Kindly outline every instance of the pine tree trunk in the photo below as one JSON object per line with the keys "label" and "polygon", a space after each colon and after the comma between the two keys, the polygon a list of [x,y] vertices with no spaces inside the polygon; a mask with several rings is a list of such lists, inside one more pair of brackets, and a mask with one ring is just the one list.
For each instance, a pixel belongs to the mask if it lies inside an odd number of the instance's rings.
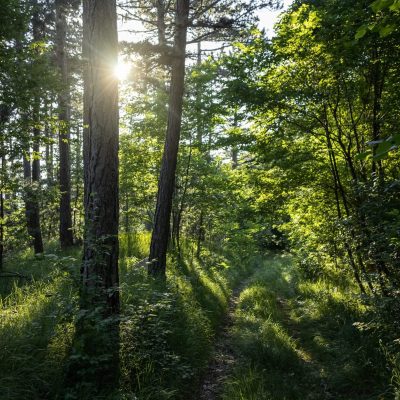
{"label": "pine tree trunk", "polygon": [[70,361],[67,377],[67,385],[76,388],[78,398],[89,398],[88,390],[92,398],[108,398],[119,390],[119,320],[118,231],[119,215],[118,192],[118,144],[119,140],[118,93],[118,82],[113,73],[118,57],[116,0],[83,0],[83,57],[85,61],[84,76],[84,122],[83,143],[84,165],[84,194],[85,224],[82,272],[81,308],[84,315],[77,321],[76,332],[76,345],[82,357]]}
{"label": "pine tree trunk", "polygon": [[[38,93],[35,93],[33,101],[33,146],[32,144],[33,156],[31,165],[31,156],[28,149],[27,156],[24,157],[24,175],[26,187],[25,197],[25,210],[28,234],[33,238],[33,245],[35,254],[44,253],[40,218],[40,211],[38,197],[38,193],[40,186],[40,130],[39,126],[40,120],[40,99]],[[41,30],[41,22],[39,18],[37,1],[34,1],[35,9],[32,20],[32,30],[34,43],[38,43],[43,37]]]}
{"label": "pine tree trunk", "polygon": [[175,181],[175,177],[180,137],[184,88],[186,49],[186,42],[189,8],[189,0],[177,0],[176,19],[176,28],[174,48],[175,53],[172,64],[172,71],[169,102],[168,121],[164,151],[161,167],[153,232],[151,237],[149,273],[154,276],[158,275],[164,277],[166,268],[166,257],[169,237],[171,212]]}
{"label": "pine tree trunk", "polygon": [[[87,121],[84,132],[85,206],[85,246],[83,276],[86,287],[92,287],[99,284],[105,289],[115,288],[119,285],[118,276],[118,219],[119,215],[118,188],[118,83],[113,73],[113,69],[117,63],[118,47],[115,0],[84,0],[85,45],[87,60],[87,67],[85,87],[85,105]],[[106,298],[111,314],[119,311],[119,297],[116,290],[112,295],[107,294]]]}
{"label": "pine tree trunk", "polygon": [[73,245],[72,219],[71,206],[71,189],[70,164],[70,100],[67,52],[66,46],[67,24],[66,15],[67,5],[65,0],[56,0],[56,34],[57,60],[62,86],[61,90],[58,97],[59,113],[59,174],[60,200],[60,205],[59,209],[60,215],[60,222],[59,231],[61,248],[67,248]]}
{"label": "pine tree trunk", "polygon": [[[28,154],[24,156],[23,165],[25,185],[25,214],[28,234],[32,239],[32,244],[34,249],[34,253],[37,254],[43,253],[43,245],[40,222],[39,207],[37,199],[37,189],[33,185],[33,169],[31,163],[31,158],[29,150]],[[35,167],[35,179],[38,180],[38,166],[36,162]]]}

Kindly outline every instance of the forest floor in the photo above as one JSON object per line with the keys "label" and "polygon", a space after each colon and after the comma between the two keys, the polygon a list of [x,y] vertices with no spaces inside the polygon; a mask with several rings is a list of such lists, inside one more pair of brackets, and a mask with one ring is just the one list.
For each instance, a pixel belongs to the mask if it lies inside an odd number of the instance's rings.
{"label": "forest floor", "polygon": [[214,351],[198,399],[205,400],[325,400],[333,399],[352,400],[392,399],[392,394],[385,384],[385,369],[379,349],[378,340],[357,330],[356,323],[363,320],[367,311],[362,305],[356,291],[340,274],[331,277],[331,281],[307,280],[299,275],[288,256],[278,256],[268,260],[237,288],[233,293],[225,320],[216,339]]}
{"label": "forest floor", "polygon": [[227,379],[235,362],[235,353],[231,343],[231,332],[234,322],[235,311],[239,302],[239,298],[241,291],[245,288],[248,283],[248,279],[247,279],[234,289],[230,298],[227,312],[216,339],[207,371],[206,372],[200,388],[199,400],[216,400],[221,395],[221,391],[224,383]]}
{"label": "forest floor", "polygon": [[[379,338],[372,333],[359,331],[356,323],[368,320],[368,310],[363,304],[357,290],[342,271],[333,271],[327,279],[310,279],[303,276],[288,255],[252,258],[246,268],[241,257],[231,261],[211,253],[200,260],[182,261],[171,268],[168,287],[161,289],[149,282],[144,269],[129,267],[136,263],[126,255],[121,261],[122,296],[124,303],[124,319],[121,357],[126,370],[135,372],[125,378],[128,389],[139,400],[186,399],[194,395],[194,400],[386,400],[393,399],[385,362],[380,349]],[[0,400],[34,400],[64,398],[59,394],[63,389],[63,372],[71,350],[78,299],[74,271],[79,271],[80,249],[75,249],[71,253],[47,254],[42,258],[33,258],[29,255],[14,261],[8,270],[23,273],[31,272],[30,280],[1,279],[0,284]],[[155,380],[157,367],[166,371],[162,379]],[[138,251],[135,259],[141,259],[142,254]],[[157,346],[150,340],[157,336]],[[193,384],[200,389],[193,394]]]}

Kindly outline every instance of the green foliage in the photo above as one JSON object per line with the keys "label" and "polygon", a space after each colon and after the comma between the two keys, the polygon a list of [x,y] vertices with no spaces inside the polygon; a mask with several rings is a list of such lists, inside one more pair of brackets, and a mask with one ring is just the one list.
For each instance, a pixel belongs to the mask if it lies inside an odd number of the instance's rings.
{"label": "green foliage", "polygon": [[1,368],[0,381],[2,389],[0,398],[9,400],[25,398],[36,399],[53,398],[63,383],[63,369],[68,356],[74,333],[73,316],[76,311],[77,303],[77,294],[70,274],[76,261],[70,254],[49,254],[43,259],[33,259],[31,254],[19,259],[13,266],[20,273],[30,275],[30,281],[20,280],[21,286],[16,281],[11,291],[7,288],[2,288],[1,295],[4,296],[0,303],[0,335],[1,351],[0,364]]}
{"label": "green foliage", "polygon": [[127,267],[127,273],[123,277],[121,292],[123,301],[123,308],[121,324],[122,389],[136,395],[138,399],[154,399],[185,398],[193,389],[193,385],[197,383],[207,365],[214,335],[226,310],[228,299],[232,288],[250,268],[250,262],[241,260],[242,265],[236,264],[237,260],[232,260],[210,254],[205,251],[202,263],[190,256],[190,247],[185,247],[185,257],[170,261],[169,275],[165,285],[148,278],[146,270],[142,267]]}
{"label": "green foliage", "polygon": [[[201,262],[194,258],[190,242],[184,246],[184,258],[170,259],[171,266],[166,284],[162,284],[148,277],[146,268],[134,265],[147,252],[149,234],[134,234],[130,241],[136,245],[129,247],[126,234],[121,240],[121,290],[122,308],[120,323],[121,388],[113,393],[101,393],[89,383],[93,381],[92,372],[101,370],[101,365],[110,361],[111,352],[107,352],[107,344],[101,342],[103,333],[109,329],[109,322],[97,314],[95,309],[91,315],[78,308],[79,274],[79,248],[67,253],[56,252],[33,259],[31,254],[22,254],[13,266],[15,272],[27,273],[30,268],[29,280],[16,281],[13,286],[2,286],[0,338],[2,345],[0,383],[4,389],[0,397],[8,400],[26,398],[34,399],[47,398],[96,398],[179,399],[187,396],[198,382],[207,364],[214,336],[225,313],[231,290],[251,269],[252,260],[243,256],[228,258],[205,251]],[[104,352],[100,357],[85,358],[86,352],[75,339],[76,329],[83,329],[82,322],[86,320],[85,333],[93,344],[104,346]],[[79,377],[73,376],[74,366],[83,363],[88,366]]]}
{"label": "green foliage", "polygon": [[352,284],[347,281],[339,286],[329,279],[312,282],[300,277],[289,256],[283,256],[265,260],[240,296],[238,308],[236,312],[234,325],[232,329],[233,343],[239,361],[234,370],[232,375],[224,385],[224,399],[315,399],[330,398],[351,400],[374,398],[380,395],[385,386],[386,376],[383,357],[378,350],[377,337],[360,333],[353,325],[358,320],[368,321],[367,308],[362,306],[354,291]]}

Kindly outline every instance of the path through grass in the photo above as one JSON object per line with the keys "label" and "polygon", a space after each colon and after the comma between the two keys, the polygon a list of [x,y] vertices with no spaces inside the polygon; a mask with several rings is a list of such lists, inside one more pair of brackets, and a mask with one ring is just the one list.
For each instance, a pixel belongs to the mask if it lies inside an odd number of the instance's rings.
{"label": "path through grass", "polygon": [[343,279],[338,279],[337,283],[319,281],[313,282],[302,280],[295,271],[289,257],[280,256],[267,261],[257,271],[240,295],[229,337],[237,360],[230,377],[225,381],[221,398],[225,400],[350,400],[387,399],[394,398],[385,389],[388,381],[385,370],[385,366],[380,353],[378,340],[364,335],[355,328],[354,322],[362,320],[366,311],[353,288],[346,285]]}

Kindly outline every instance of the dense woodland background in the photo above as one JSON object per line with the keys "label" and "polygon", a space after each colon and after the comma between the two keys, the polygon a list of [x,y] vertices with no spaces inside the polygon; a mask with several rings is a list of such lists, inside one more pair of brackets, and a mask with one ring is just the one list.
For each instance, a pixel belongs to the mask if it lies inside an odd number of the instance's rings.
{"label": "dense woodland background", "polygon": [[[258,26],[259,9],[280,9],[279,1],[189,0],[164,1],[66,0],[9,0],[0,2],[0,399],[223,399],[228,400],[400,399],[400,132],[400,0],[295,0],[281,15],[271,38]],[[234,360],[211,385],[207,379],[215,366],[215,342],[223,340]]]}

